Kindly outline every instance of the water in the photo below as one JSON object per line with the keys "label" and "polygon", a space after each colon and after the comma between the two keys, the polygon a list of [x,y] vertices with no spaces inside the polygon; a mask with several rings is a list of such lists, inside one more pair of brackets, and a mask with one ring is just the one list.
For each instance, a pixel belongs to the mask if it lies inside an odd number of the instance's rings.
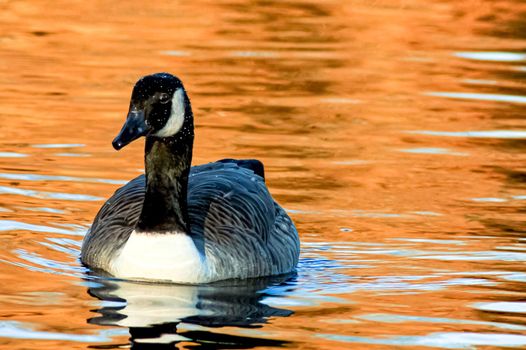
{"label": "water", "polygon": [[[400,348],[487,349],[526,347],[525,265],[526,133],[526,60],[524,26],[526,6],[522,1],[346,1],[232,1],[211,2],[61,2],[3,2],[0,13],[0,131],[0,347],[7,349],[205,348],[380,349]],[[303,242],[300,266],[294,276],[206,286],[177,286],[130,283],[94,275],[78,263],[80,242],[101,204],[122,184],[142,171],[142,141],[115,153],[110,144],[124,120],[131,88],[138,76],[160,71],[174,72],[184,80],[196,114],[195,164],[227,157],[256,157],[265,162],[269,188],[295,220]]]}

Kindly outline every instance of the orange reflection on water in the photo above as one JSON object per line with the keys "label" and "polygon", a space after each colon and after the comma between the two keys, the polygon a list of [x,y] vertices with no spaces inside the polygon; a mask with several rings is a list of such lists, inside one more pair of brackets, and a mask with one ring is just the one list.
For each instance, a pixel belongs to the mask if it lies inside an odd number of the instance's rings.
{"label": "orange reflection on water", "polygon": [[[136,308],[134,285],[101,286],[87,282],[77,259],[79,241],[103,201],[122,183],[142,170],[142,143],[136,143],[117,153],[109,145],[124,119],[132,84],[141,75],[164,70],[181,76],[191,97],[197,124],[194,163],[202,163],[226,157],[254,157],[264,161],[272,194],[291,212],[305,244],[297,277],[288,287],[270,287],[272,297],[249,289],[237,304],[258,312],[249,330],[238,326],[240,307],[212,302],[214,293],[200,289],[173,289],[164,300],[165,288],[146,288],[170,314],[170,296],[181,292],[210,303],[225,322],[220,329],[190,317],[176,328],[185,338],[171,339],[180,348],[211,344],[243,344],[247,347],[315,349],[419,347],[482,348],[525,345],[524,260],[525,139],[524,108],[524,4],[519,1],[378,1],[320,2],[304,1],[166,2],[142,3],[10,1],[0,4],[0,91],[1,107],[0,180],[0,295],[0,344],[8,349],[114,347],[130,343],[128,331],[112,318],[140,319],[149,308]],[[116,296],[129,301],[127,307],[110,304]],[[496,130],[519,132],[513,138]],[[173,336],[175,329],[154,329]],[[116,291],[110,297],[105,288]]]}

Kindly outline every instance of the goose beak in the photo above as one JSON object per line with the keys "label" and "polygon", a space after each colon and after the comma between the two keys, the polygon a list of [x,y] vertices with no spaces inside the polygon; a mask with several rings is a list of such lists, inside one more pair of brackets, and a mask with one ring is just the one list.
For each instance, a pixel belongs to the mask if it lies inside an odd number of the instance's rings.
{"label": "goose beak", "polygon": [[126,121],[118,135],[115,138],[112,143],[113,147],[117,150],[119,150],[130,143],[138,138],[147,134],[148,128],[145,121],[144,111],[140,110],[132,109],[128,114]]}

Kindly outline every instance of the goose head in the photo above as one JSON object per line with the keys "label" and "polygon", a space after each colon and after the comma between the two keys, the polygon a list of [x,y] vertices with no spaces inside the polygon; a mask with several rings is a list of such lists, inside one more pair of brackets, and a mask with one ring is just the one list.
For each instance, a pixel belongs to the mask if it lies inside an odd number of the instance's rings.
{"label": "goose head", "polygon": [[180,79],[168,73],[157,73],[140,78],[133,88],[128,115],[122,129],[112,143],[113,146],[117,151],[141,136],[163,138],[193,136],[193,120],[190,102]]}

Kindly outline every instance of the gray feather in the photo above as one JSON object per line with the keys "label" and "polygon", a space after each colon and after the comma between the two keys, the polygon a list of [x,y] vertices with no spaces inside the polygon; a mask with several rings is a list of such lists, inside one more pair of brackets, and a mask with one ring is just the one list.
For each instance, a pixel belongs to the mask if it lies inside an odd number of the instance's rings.
{"label": "gray feather", "polygon": [[[203,237],[203,250],[217,272],[223,274],[227,271],[237,278],[245,278],[280,274],[292,271],[297,264],[299,252],[299,241],[296,228],[284,210],[273,200],[262,178],[249,168],[240,167],[235,161],[211,163],[192,167],[190,172],[187,195],[189,220],[192,234]],[[84,264],[97,268],[105,269],[123,246],[134,229],[141,211],[145,193],[145,176],[141,175],[118,190],[101,208],[84,240],[81,259]]]}

